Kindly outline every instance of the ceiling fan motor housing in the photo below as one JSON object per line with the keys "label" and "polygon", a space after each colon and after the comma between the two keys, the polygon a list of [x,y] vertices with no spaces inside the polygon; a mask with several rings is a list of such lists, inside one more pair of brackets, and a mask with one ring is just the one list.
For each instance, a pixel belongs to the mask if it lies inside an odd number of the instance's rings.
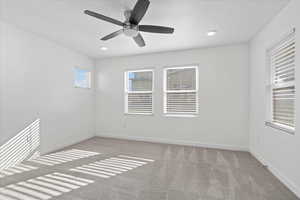
{"label": "ceiling fan motor housing", "polygon": [[137,36],[139,32],[138,27],[137,25],[129,24],[131,23],[126,23],[123,28],[123,31],[126,36],[131,37],[135,37]]}

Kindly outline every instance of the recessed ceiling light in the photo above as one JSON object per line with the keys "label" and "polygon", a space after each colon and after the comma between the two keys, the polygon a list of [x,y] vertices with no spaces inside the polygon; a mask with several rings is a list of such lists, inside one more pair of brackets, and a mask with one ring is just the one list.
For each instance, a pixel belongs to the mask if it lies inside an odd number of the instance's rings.
{"label": "recessed ceiling light", "polygon": [[217,31],[216,30],[212,30],[212,31],[207,32],[207,36],[212,36],[216,35]]}
{"label": "recessed ceiling light", "polygon": [[103,46],[102,48],[101,46],[101,50],[104,51],[108,50],[108,48]]}

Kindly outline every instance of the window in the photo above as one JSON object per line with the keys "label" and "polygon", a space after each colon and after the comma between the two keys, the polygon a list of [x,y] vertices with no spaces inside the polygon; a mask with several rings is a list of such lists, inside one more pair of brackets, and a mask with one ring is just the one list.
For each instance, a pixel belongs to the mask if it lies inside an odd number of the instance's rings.
{"label": "window", "polygon": [[270,69],[270,76],[271,80],[270,82],[269,91],[271,103],[270,110],[270,120],[272,124],[284,130],[288,130],[293,131],[295,127],[295,56],[296,52],[295,33],[295,29],[294,31],[268,51],[268,58]]}
{"label": "window", "polygon": [[187,66],[185,67],[166,68],[164,71],[164,113],[172,115],[190,116],[198,114],[198,68],[195,66]]}
{"label": "window", "polygon": [[91,72],[87,70],[76,68],[74,68],[75,79],[74,80],[74,86],[77,88],[91,88]]}
{"label": "window", "polygon": [[153,113],[153,71],[151,70],[141,70],[137,71],[129,71],[125,72],[125,113],[130,114],[142,114],[149,115]]}

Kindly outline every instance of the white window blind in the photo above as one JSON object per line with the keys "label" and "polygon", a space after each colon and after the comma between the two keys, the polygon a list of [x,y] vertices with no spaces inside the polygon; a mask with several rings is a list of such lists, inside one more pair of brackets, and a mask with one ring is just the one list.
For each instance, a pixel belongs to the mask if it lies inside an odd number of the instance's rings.
{"label": "white window blind", "polygon": [[151,70],[141,70],[139,71],[129,71],[125,72],[125,113],[130,114],[152,114],[153,112],[153,71]]}
{"label": "white window blind", "polygon": [[194,115],[198,113],[198,68],[195,66],[185,66],[187,67],[166,68],[164,71],[164,114],[187,115]]}
{"label": "white window blind", "polygon": [[272,122],[281,125],[294,129],[295,125],[295,62],[296,49],[295,36],[295,31],[294,31],[272,48],[269,52],[269,59],[271,70],[271,96],[272,104],[271,108],[272,112]]}

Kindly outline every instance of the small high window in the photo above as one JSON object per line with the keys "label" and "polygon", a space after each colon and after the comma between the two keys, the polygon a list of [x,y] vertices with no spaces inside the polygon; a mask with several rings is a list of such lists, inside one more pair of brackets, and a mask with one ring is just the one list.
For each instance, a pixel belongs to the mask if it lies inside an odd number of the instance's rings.
{"label": "small high window", "polygon": [[84,69],[74,68],[74,77],[75,75],[74,82],[74,87],[79,88],[91,88],[91,72],[87,70]]}

